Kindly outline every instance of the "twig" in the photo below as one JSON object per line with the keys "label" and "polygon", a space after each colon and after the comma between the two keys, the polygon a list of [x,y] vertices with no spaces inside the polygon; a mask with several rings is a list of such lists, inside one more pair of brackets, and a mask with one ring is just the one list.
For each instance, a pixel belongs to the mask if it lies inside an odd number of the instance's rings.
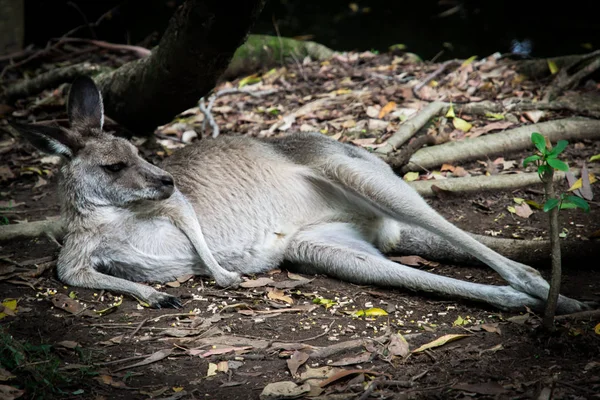
{"label": "twig", "polygon": [[14,60],[15,58],[19,58],[24,57],[32,52],[33,46],[34,45],[30,44],[25,49],[15,52],[0,56],[0,62],[2,62],[10,60]]}
{"label": "twig", "polygon": [[322,337],[328,334],[332,326],[335,322],[335,320],[331,322],[329,326],[323,333],[316,335],[315,336],[299,340],[295,341],[298,342],[305,342],[317,339],[318,338]]}
{"label": "twig", "polygon": [[62,38],[61,41],[63,42],[87,43],[95,45],[95,46],[111,50],[117,50],[131,52],[135,54],[139,58],[145,58],[151,55],[151,50],[138,46],[131,45],[108,43],[110,42],[96,40],[77,38]]}
{"label": "twig", "polygon": [[600,317],[600,310],[590,310],[588,311],[583,311],[575,313],[569,314],[560,315],[555,317],[556,320],[579,320],[591,318],[591,319],[595,318]]}
{"label": "twig", "polygon": [[413,385],[413,383],[409,381],[389,380],[374,380],[360,397],[359,400],[365,400],[369,398],[374,391],[381,387],[388,387],[393,386],[405,388],[411,388]]}
{"label": "twig", "polygon": [[279,91],[274,89],[261,91],[252,90],[247,88],[226,88],[212,94],[208,100],[208,105],[206,105],[204,97],[201,98],[198,103],[199,110],[204,114],[205,118],[201,128],[203,134],[205,132],[207,123],[212,128],[212,137],[215,138],[219,135],[219,128],[213,116],[211,111],[217,98],[227,95],[241,93],[250,95],[254,97],[259,97],[272,94]]}
{"label": "twig", "polygon": [[426,85],[440,75],[447,69],[456,65],[460,65],[462,63],[457,60],[450,60],[445,62],[437,69],[432,73],[428,75],[425,79],[418,84],[413,87],[413,93],[415,97],[421,100],[428,101],[432,100],[424,99],[420,96],[419,91]]}
{"label": "twig", "polygon": [[[562,68],[552,84],[548,89],[543,97],[544,101],[550,101],[554,99],[558,93],[566,89],[576,86],[582,79],[591,74],[600,68],[600,51],[596,51],[585,55],[573,62],[569,65]],[[586,61],[591,58],[592,60],[590,63],[579,70],[570,76],[568,76],[568,70],[577,64]]]}
{"label": "twig", "polygon": [[125,343],[129,342],[140,330],[144,324],[148,321],[149,318],[145,318],[147,319],[142,320],[135,329],[128,337],[124,338],[121,342],[122,344]]}

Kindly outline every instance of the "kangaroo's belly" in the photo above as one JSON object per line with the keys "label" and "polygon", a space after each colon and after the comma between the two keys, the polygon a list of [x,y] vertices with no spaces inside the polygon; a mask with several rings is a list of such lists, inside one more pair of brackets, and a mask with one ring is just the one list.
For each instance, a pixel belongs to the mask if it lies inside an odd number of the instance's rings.
{"label": "kangaroo's belly", "polygon": [[[187,237],[166,218],[155,218],[151,220],[144,220],[120,224],[112,227],[106,232],[100,245],[93,254],[92,262],[100,272],[134,281],[163,282],[172,281],[182,276],[190,274],[208,276],[207,271]],[[282,223],[264,224],[265,221],[235,221],[225,218],[216,226],[213,220],[210,224],[200,223],[208,246],[218,263],[227,270],[250,274],[264,272],[277,267],[282,261],[288,241],[300,227],[292,224]]]}

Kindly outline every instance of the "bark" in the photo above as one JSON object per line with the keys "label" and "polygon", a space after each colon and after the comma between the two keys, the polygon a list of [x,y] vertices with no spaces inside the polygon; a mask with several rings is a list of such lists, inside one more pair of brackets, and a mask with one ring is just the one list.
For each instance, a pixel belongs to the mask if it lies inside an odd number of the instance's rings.
{"label": "bark", "polygon": [[[505,174],[507,175],[478,176],[458,178],[452,178],[440,180],[414,181],[409,183],[421,196],[428,197],[436,196],[436,193],[432,187],[435,186],[441,190],[453,193],[480,193],[484,191],[503,190],[517,189],[542,183],[537,172],[535,173]],[[559,171],[554,174],[554,181],[560,181],[565,179],[565,173]],[[570,169],[576,176],[580,175],[580,169]],[[591,172],[600,176],[600,169],[595,169]]]}
{"label": "bark", "polygon": [[[544,327],[548,330],[554,329],[554,319],[560,291],[562,270],[561,272],[561,253],[559,217],[560,205],[549,211],[550,240],[551,246],[551,257],[552,271],[551,275],[550,288],[542,322]],[[554,170],[550,169],[543,177],[546,195],[546,200],[555,199],[556,195],[553,179]]]}
{"label": "bark", "polygon": [[208,93],[227,67],[235,51],[243,42],[249,30],[259,14],[264,4],[264,0],[237,0],[233,1],[205,0],[188,0],[175,12],[158,46],[148,58],[134,61],[124,65],[110,74],[100,76],[97,82],[103,94],[105,102],[105,113],[114,120],[134,132],[148,134],[152,133],[155,127],[171,120],[174,115],[195,105],[199,98]]}
{"label": "bark", "polygon": [[17,98],[25,97],[33,93],[38,93],[50,87],[56,87],[64,83],[70,83],[76,78],[80,76],[93,76],[108,71],[108,68],[102,67],[94,64],[86,63],[72,65],[64,68],[54,69],[48,72],[39,75],[31,79],[21,80],[15,84],[10,86],[3,94],[10,100]]}
{"label": "bark", "polygon": [[600,121],[583,118],[568,118],[523,126],[503,132],[455,142],[451,142],[419,150],[411,158],[403,171],[414,171],[431,168],[446,163],[458,163],[478,159],[483,159],[497,155],[501,155],[531,148],[530,136],[532,132],[538,132],[547,137],[553,142],[563,139],[569,140],[600,139]]}
{"label": "bark", "polygon": [[0,55],[15,52],[22,49],[24,34],[24,0],[0,0]]}

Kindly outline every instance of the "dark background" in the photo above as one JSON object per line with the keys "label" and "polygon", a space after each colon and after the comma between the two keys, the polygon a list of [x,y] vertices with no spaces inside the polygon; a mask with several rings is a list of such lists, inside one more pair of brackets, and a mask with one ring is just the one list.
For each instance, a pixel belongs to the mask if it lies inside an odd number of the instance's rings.
{"label": "dark background", "polygon": [[[496,0],[427,0],[405,1],[374,0],[366,1],[314,0],[269,0],[253,32],[286,36],[306,36],[336,50],[369,50],[386,51],[390,45],[402,43],[407,46],[407,50],[418,54],[425,59],[430,59],[443,50],[437,59],[464,58],[472,55],[485,56],[497,51],[511,52],[511,42],[529,40],[531,44],[531,55],[539,57],[587,52],[600,48],[600,1],[573,0],[568,2]],[[50,37],[58,37],[87,20],[93,22],[108,10],[113,9],[111,16],[92,32],[86,28],[77,32],[77,37],[94,37],[112,42],[148,45],[155,45],[175,8],[183,0],[130,0],[126,1],[98,0],[59,1],[55,0],[25,0],[26,25],[25,44],[34,43],[43,46]]]}

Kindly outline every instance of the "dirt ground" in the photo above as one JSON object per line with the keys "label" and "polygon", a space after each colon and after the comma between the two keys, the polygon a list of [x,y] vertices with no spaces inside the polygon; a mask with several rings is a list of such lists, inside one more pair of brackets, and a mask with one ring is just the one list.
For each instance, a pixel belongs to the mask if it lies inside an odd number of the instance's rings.
{"label": "dirt ground", "polygon": [[[269,384],[286,381],[295,382],[296,398],[355,399],[587,399],[600,398],[600,334],[597,319],[558,320],[558,330],[551,335],[539,329],[540,318],[532,312],[502,312],[484,305],[393,289],[353,285],[320,276],[300,276],[281,269],[257,277],[256,286],[224,291],[205,279],[189,276],[156,288],[181,297],[185,305],[181,310],[147,309],[134,299],[107,292],[64,286],[53,273],[60,244],[46,237],[0,243],[0,300],[18,299],[16,310],[0,318],[0,383],[26,390],[21,399],[258,399]],[[392,57],[388,55],[337,61],[325,81],[321,74],[329,65],[307,62],[300,66],[276,69],[280,79],[269,83],[263,74],[263,89],[288,85],[287,91],[270,97],[224,97],[217,101],[214,113],[223,134],[261,135],[284,115],[326,91],[342,90],[341,82],[350,75],[357,85],[344,87],[371,91],[366,100],[349,99],[322,107],[330,112],[326,118],[319,109],[293,123],[290,132],[312,126],[344,141],[383,138],[396,129],[401,120],[391,120],[377,135],[357,135],[349,121],[360,126],[370,106],[380,110],[392,100],[400,105],[420,103],[402,86],[394,87],[367,74],[390,72]],[[32,221],[58,216],[57,165],[24,143],[3,132],[0,162],[5,167],[0,194],[4,224]],[[547,214],[535,209],[526,219],[508,211],[516,198],[544,202],[541,184],[531,188],[428,199],[431,205],[452,222],[470,232],[503,237],[529,239],[547,237]],[[562,293],[581,300],[600,301],[599,261],[591,259],[585,263],[565,264]],[[176,121],[157,130],[157,142],[142,144],[142,154],[157,162],[181,144],[191,126],[197,128],[202,121],[196,108],[182,115]],[[561,214],[564,237],[598,247],[600,207],[592,200],[590,213],[566,209]],[[59,90],[40,95],[50,106],[39,107],[40,98],[25,100],[5,116],[43,120],[63,120],[64,97]],[[425,259],[416,268],[475,282],[501,284],[499,276],[488,268],[440,264]],[[514,152],[460,165],[469,174],[500,173],[509,161],[508,173],[521,172],[526,152]],[[563,158],[576,167],[600,151],[599,142],[583,141],[572,143]],[[420,79],[437,66],[403,68]],[[525,90],[537,95],[542,83],[524,82]],[[357,310],[368,310],[379,315],[355,316]],[[546,113],[545,119],[560,118],[565,113]],[[596,199],[600,194],[597,185],[591,185]],[[519,115],[515,125],[529,122]],[[454,131],[454,140],[461,140],[461,132]],[[430,179],[429,173],[421,172],[420,179]],[[480,128],[486,124],[479,121],[470,121]],[[1,391],[0,398],[14,398]],[[548,266],[541,271],[548,278]]]}

